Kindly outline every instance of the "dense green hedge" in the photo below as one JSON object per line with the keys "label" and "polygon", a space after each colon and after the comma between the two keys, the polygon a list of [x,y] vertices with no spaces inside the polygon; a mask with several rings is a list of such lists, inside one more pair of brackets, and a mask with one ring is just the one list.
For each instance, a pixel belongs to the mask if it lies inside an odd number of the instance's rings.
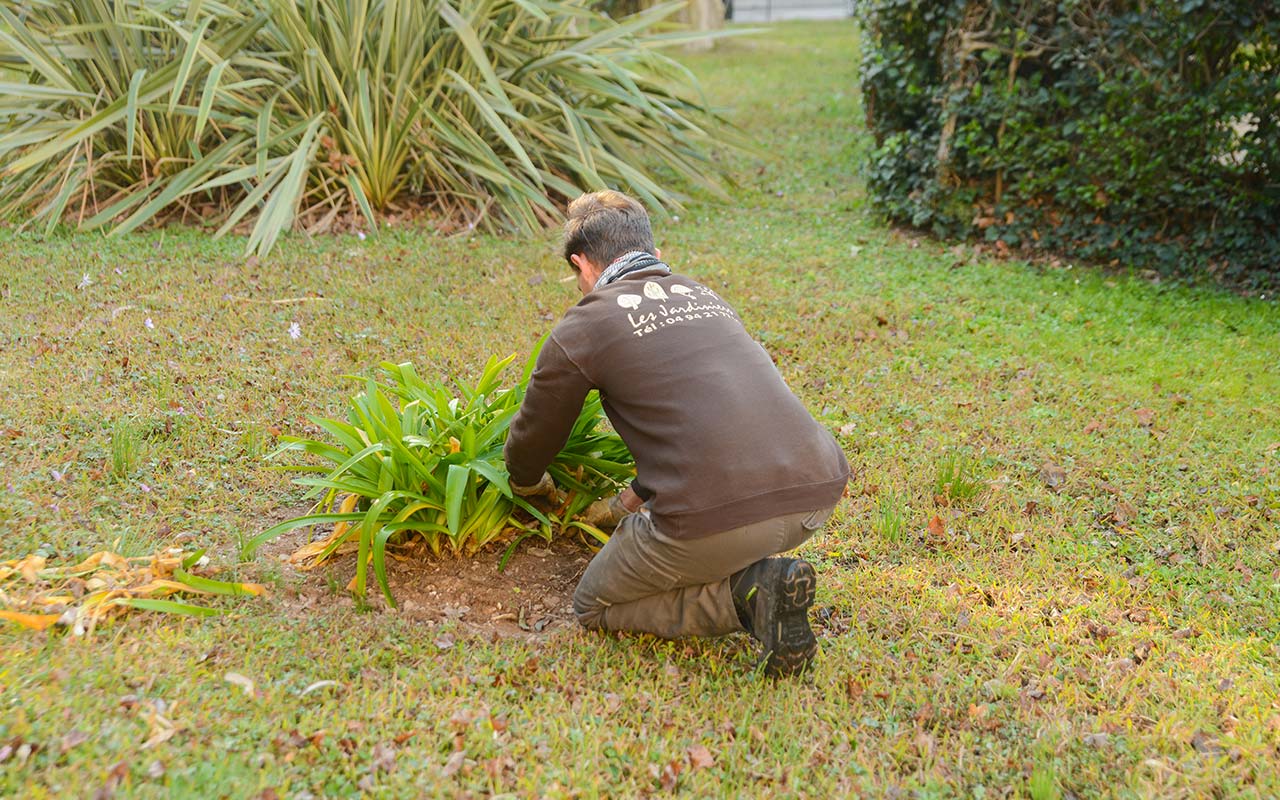
{"label": "dense green hedge", "polygon": [[873,196],[893,218],[947,236],[977,235],[993,242],[1170,274],[1206,273],[1230,283],[1272,285],[1280,281],[1280,8],[1270,0],[1155,0],[1002,2],[985,0],[859,0],[859,9],[867,37],[861,80],[875,145],[867,164]]}

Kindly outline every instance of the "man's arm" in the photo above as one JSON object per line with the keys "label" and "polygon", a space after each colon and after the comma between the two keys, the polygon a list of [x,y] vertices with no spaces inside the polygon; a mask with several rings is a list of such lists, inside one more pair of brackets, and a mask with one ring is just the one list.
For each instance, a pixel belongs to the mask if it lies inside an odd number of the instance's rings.
{"label": "man's arm", "polygon": [[547,339],[539,356],[520,409],[512,421],[504,451],[504,456],[513,486],[532,487],[539,484],[547,467],[564,446],[580,413],[587,394],[593,387],[552,336]]}

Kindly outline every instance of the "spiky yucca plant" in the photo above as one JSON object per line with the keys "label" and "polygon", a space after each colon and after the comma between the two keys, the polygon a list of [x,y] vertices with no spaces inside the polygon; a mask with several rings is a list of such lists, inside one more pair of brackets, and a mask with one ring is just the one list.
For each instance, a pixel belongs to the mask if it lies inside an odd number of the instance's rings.
{"label": "spiky yucca plant", "polygon": [[683,4],[671,3],[616,22],[577,0],[36,0],[0,4],[0,60],[7,68],[0,104],[0,213],[54,226],[60,221],[122,233],[154,219],[180,214],[218,224],[218,234],[251,224],[248,250],[263,253],[299,221],[313,232],[362,216],[374,232],[382,215],[403,206],[425,207],[463,224],[529,231],[559,219],[558,201],[586,190],[615,186],[632,191],[657,208],[676,199],[653,178],[655,168],[666,167],[694,184],[718,191],[708,153],[714,142],[738,141],[701,102],[690,74],[656,49],[683,38],[658,27]]}
{"label": "spiky yucca plant", "polygon": [[0,61],[6,66],[0,99],[0,213],[42,219],[48,232],[70,211],[75,224],[87,228],[110,226],[125,232],[163,212],[187,209],[193,201],[226,200],[215,183],[239,165],[252,160],[258,145],[253,136],[258,94],[270,86],[258,66],[249,66],[246,49],[266,23],[266,14],[250,15],[230,5],[197,2],[164,11],[159,3],[134,0],[36,1],[22,4],[0,3]]}
{"label": "spiky yucca plant", "polygon": [[490,359],[475,385],[455,382],[457,393],[444,383],[425,381],[410,364],[381,364],[386,383],[366,379],[364,390],[351,399],[346,420],[311,418],[331,439],[326,441],[287,437],[272,458],[291,452],[306,452],[334,466],[302,465],[287,467],[319,474],[296,479],[296,483],[311,487],[307,496],[319,498],[315,512],[278,524],[249,542],[249,553],[276,535],[301,527],[334,523],[334,532],[314,552],[322,560],[349,542],[357,542],[356,593],[364,594],[369,563],[388,602],[395,605],[386,579],[385,556],[387,544],[420,536],[435,553],[471,554],[507,534],[513,544],[530,534],[550,539],[555,533],[576,528],[604,541],[605,534],[574,517],[595,500],[619,490],[634,474],[633,459],[617,435],[599,430],[603,415],[599,398],[593,393],[586,403],[563,450],[548,470],[565,494],[557,508],[542,510],[512,493],[501,454],[509,425],[519,408],[533,363],[531,358],[519,383],[504,389],[498,380],[514,358]]}

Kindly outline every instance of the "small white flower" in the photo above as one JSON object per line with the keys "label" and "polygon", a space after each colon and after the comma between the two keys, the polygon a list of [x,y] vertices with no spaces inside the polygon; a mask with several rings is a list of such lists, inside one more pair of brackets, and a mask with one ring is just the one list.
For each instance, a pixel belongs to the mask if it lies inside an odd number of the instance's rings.
{"label": "small white flower", "polygon": [[123,271],[118,267],[114,269],[114,273],[119,276],[123,276]]}
{"label": "small white flower", "polygon": [[291,323],[288,329],[288,333],[291,338],[295,340],[301,338],[302,334],[299,323],[295,322]]}
{"label": "small white flower", "polygon": [[77,289],[81,289],[82,290],[88,288],[93,282],[91,277],[89,273],[85,273],[80,281],[77,285]]}
{"label": "small white flower", "polygon": [[363,241],[367,239],[366,234],[362,231],[357,231],[357,235],[360,240]]}
{"label": "small white flower", "polygon": [[155,328],[155,326],[151,318],[147,317],[144,321],[144,325],[147,329],[151,330]]}

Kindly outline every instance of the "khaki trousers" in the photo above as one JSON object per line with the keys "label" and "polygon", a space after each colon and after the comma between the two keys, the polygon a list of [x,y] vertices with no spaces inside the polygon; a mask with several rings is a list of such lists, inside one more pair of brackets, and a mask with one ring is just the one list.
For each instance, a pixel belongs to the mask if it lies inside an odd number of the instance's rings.
{"label": "khaki trousers", "polygon": [[743,630],[734,606],[729,577],[759,560],[796,548],[823,526],[834,509],[826,508],[790,514],[692,540],[670,538],[655,528],[647,515],[640,513],[629,514],[618,525],[612,537],[589,564],[576,589],[572,602],[578,619],[588,629],[643,632],[670,639],[688,636],[717,636]]}

